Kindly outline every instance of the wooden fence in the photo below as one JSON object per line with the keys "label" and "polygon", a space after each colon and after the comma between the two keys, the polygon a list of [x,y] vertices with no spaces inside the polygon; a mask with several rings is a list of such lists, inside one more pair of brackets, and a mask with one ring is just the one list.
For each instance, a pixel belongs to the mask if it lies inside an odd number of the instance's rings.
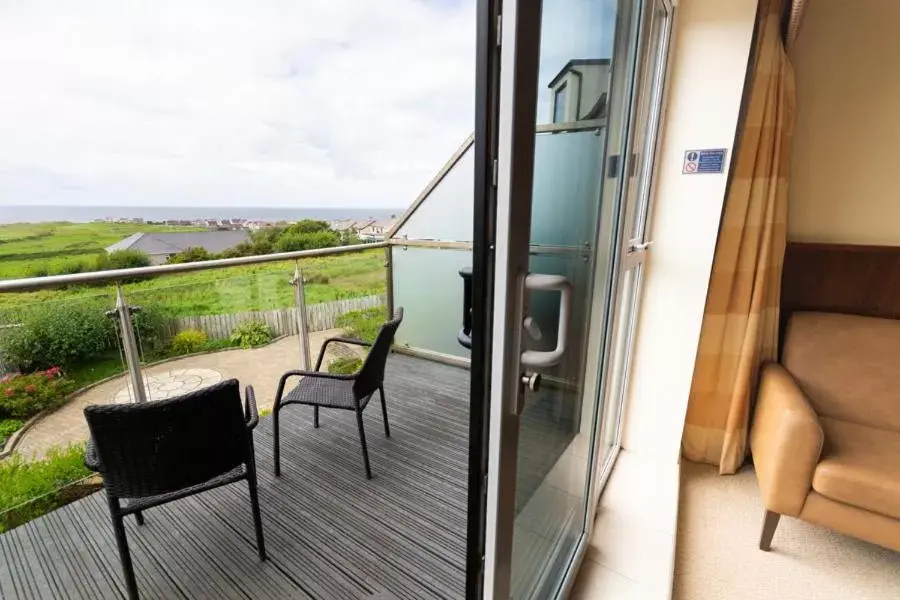
{"label": "wooden fence", "polygon": [[[171,333],[192,329],[204,331],[210,339],[224,339],[229,337],[236,326],[246,321],[263,321],[268,324],[274,337],[298,334],[298,330],[295,307],[217,315],[182,317],[171,320]],[[336,319],[341,315],[350,311],[367,309],[385,305],[385,298],[382,294],[318,304],[307,305],[307,322],[309,331],[319,331],[334,328]]]}

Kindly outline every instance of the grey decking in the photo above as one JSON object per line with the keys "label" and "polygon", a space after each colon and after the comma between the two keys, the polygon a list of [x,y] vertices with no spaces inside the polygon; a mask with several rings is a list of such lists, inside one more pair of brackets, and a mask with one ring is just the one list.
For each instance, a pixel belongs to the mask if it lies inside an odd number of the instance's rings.
{"label": "grey decking", "polygon": [[[257,560],[246,486],[238,483],[145,512],[148,524],[141,528],[128,518],[127,529],[142,598],[313,598],[320,599],[385,598],[462,598],[464,582],[468,407],[468,373],[463,370],[394,354],[388,362],[387,389],[392,438],[384,438],[378,403],[366,410],[365,420],[374,480],[365,480],[353,413],[323,409],[320,430],[311,428],[311,408],[292,406],[283,411],[282,478],[272,477],[271,418],[263,418],[256,434],[261,503],[269,560],[262,564]],[[0,536],[0,598],[113,598],[125,595],[104,495],[100,492]]]}
{"label": "grey decking", "polygon": [[[180,598],[251,599],[312,598],[322,600],[463,598],[464,582],[469,377],[465,370],[395,354],[389,358],[386,387],[392,438],[385,439],[377,400],[364,414],[374,480],[365,480],[354,414],[348,411],[322,410],[320,430],[312,429],[312,408],[290,405],[282,414],[282,478],[273,478],[271,418],[263,418],[255,433],[263,523],[269,559],[265,564],[258,561],[246,485],[238,483],[146,511],[147,524],[139,529],[131,518],[126,526],[142,599]],[[104,495],[101,491],[0,536],[0,599],[91,598],[124,598],[124,587]],[[532,496],[571,438],[553,415],[552,404],[540,400],[524,411],[516,498],[521,509]],[[519,583],[528,590],[549,550],[517,533],[517,543],[528,545],[525,563],[532,572]],[[555,521],[569,516],[560,512],[561,502],[545,502]],[[523,515],[536,524],[541,518]]]}

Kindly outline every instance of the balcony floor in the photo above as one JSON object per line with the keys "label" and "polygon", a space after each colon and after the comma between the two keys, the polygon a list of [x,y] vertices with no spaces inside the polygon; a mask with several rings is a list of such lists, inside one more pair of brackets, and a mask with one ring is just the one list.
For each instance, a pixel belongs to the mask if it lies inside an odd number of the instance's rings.
{"label": "balcony floor", "polygon": [[[389,359],[386,387],[392,438],[385,439],[377,400],[364,414],[374,480],[365,481],[354,414],[344,411],[322,410],[320,430],[313,429],[311,408],[290,405],[282,414],[282,478],[272,477],[272,418],[262,419],[255,435],[263,522],[269,561],[258,562],[246,485],[238,483],[146,511],[146,526],[138,528],[132,517],[125,521],[142,598],[314,598],[319,599],[388,598],[462,598],[465,574],[467,445],[468,433],[468,374],[465,370],[395,354]],[[101,491],[0,536],[0,598],[123,598],[124,586],[104,495]]]}

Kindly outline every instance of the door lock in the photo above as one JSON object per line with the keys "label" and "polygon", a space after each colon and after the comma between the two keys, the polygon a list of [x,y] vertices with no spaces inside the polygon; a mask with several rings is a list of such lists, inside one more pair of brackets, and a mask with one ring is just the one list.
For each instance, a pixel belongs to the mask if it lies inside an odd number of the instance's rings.
{"label": "door lock", "polygon": [[525,330],[533,341],[540,341],[543,336],[542,331],[537,322],[530,316],[525,318],[523,322],[523,326]]}
{"label": "door lock", "polygon": [[521,383],[531,391],[534,392],[538,391],[540,388],[542,376],[538,373],[523,373],[521,376]]}

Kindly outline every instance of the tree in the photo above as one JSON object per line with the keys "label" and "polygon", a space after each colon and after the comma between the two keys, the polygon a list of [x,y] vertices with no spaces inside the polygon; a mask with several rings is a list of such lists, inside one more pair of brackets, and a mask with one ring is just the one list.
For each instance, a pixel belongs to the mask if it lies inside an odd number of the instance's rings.
{"label": "tree", "polygon": [[287,234],[302,234],[315,233],[325,231],[332,231],[328,222],[308,219],[303,219],[305,220],[298,221],[285,228],[284,233]]}
{"label": "tree", "polygon": [[355,230],[351,228],[348,228],[340,232],[340,239],[342,245],[355,245],[363,243]]}
{"label": "tree", "polygon": [[187,263],[210,260],[214,257],[203,247],[189,247],[183,251],[173,255],[168,258],[168,263],[172,264]]}
{"label": "tree", "polygon": [[340,246],[341,240],[337,233],[330,230],[324,231],[318,231],[310,233],[286,233],[282,235],[276,243],[276,249],[280,252],[288,252]]}

